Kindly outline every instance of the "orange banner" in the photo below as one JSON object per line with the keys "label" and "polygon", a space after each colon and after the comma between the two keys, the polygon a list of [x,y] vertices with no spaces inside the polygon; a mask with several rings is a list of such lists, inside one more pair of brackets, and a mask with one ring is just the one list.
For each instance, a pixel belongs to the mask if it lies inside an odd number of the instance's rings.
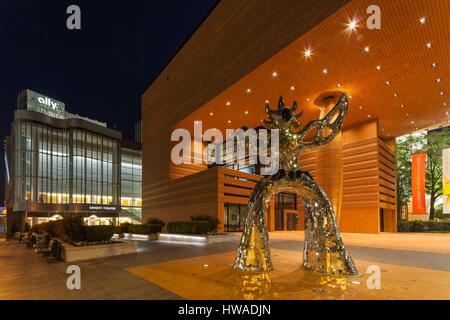
{"label": "orange banner", "polygon": [[413,214],[426,214],[427,212],[426,208],[425,187],[426,158],[426,153],[420,154],[414,154],[412,158],[412,206]]}

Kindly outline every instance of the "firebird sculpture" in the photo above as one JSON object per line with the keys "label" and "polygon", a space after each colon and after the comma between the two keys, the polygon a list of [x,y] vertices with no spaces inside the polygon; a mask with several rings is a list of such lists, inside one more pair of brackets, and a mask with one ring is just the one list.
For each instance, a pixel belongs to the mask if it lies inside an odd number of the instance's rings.
{"label": "firebird sculpture", "polygon": [[300,194],[305,214],[305,238],[303,256],[303,268],[318,273],[328,275],[354,276],[358,274],[353,260],[344,247],[341,235],[337,225],[333,206],[327,195],[315,181],[308,172],[301,171],[298,167],[301,151],[327,144],[341,131],[344,119],[348,112],[348,99],[346,94],[341,92],[329,92],[324,99],[334,99],[339,98],[336,104],[324,118],[309,122],[304,128],[300,129],[299,119],[303,113],[295,114],[298,105],[295,101],[291,108],[285,106],[283,98],[280,97],[277,110],[272,110],[267,103],[266,112],[268,119],[264,122],[269,129],[280,129],[279,152],[280,170],[274,175],[266,177],[257,183],[251,195],[248,205],[249,211],[234,264],[234,268],[250,272],[266,272],[274,270],[270,254],[268,230],[265,222],[265,218],[268,211],[270,199],[279,192],[291,192]]}

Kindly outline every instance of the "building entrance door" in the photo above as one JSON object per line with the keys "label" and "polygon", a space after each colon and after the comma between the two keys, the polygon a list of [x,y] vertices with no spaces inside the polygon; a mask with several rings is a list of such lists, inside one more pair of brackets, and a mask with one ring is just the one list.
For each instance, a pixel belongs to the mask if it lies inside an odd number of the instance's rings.
{"label": "building entrance door", "polygon": [[[297,195],[294,193],[290,193],[280,192],[275,197],[275,231],[285,231],[287,228],[287,219],[288,219],[287,215],[285,216],[286,210],[297,211]],[[298,216],[297,214],[296,223],[298,229]],[[294,225],[294,221],[291,221],[290,225]]]}
{"label": "building entrance door", "polygon": [[287,231],[295,231],[299,230],[299,215],[297,211],[295,210],[284,210],[285,222],[285,226],[284,230]]}

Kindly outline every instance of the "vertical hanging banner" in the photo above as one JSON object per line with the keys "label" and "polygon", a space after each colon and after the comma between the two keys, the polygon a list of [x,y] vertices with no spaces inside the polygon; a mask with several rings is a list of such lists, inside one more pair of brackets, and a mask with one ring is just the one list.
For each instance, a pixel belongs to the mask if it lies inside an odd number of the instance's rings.
{"label": "vertical hanging banner", "polygon": [[426,214],[425,182],[426,158],[425,152],[420,154],[414,154],[412,158],[412,206],[413,214]]}
{"label": "vertical hanging banner", "polygon": [[443,175],[442,174],[443,180],[443,213],[448,214],[450,214],[450,148],[443,150],[443,161],[442,165]]}

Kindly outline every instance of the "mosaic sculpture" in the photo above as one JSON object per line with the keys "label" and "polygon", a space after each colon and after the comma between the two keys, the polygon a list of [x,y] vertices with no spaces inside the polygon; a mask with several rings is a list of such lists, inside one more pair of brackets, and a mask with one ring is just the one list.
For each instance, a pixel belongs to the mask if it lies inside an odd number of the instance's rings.
{"label": "mosaic sculpture", "polygon": [[265,272],[272,271],[273,267],[268,243],[269,239],[265,218],[268,211],[271,198],[279,192],[291,192],[300,194],[305,214],[305,238],[303,256],[303,268],[321,274],[350,276],[358,274],[353,260],[344,247],[342,239],[336,221],[333,207],[327,195],[308,173],[300,170],[298,164],[302,150],[313,148],[327,144],[341,131],[344,119],[348,112],[348,97],[342,93],[331,92],[327,99],[334,99],[338,93],[339,99],[337,103],[324,118],[310,122],[301,130],[299,120],[303,113],[295,114],[297,110],[296,101],[291,108],[285,106],[283,98],[280,97],[277,110],[272,110],[267,103],[266,108],[266,113],[269,120],[264,121],[269,129],[280,129],[279,142],[279,152],[280,170],[274,175],[266,177],[257,183],[251,195],[248,205],[249,211],[234,264],[234,268],[250,272]]}

